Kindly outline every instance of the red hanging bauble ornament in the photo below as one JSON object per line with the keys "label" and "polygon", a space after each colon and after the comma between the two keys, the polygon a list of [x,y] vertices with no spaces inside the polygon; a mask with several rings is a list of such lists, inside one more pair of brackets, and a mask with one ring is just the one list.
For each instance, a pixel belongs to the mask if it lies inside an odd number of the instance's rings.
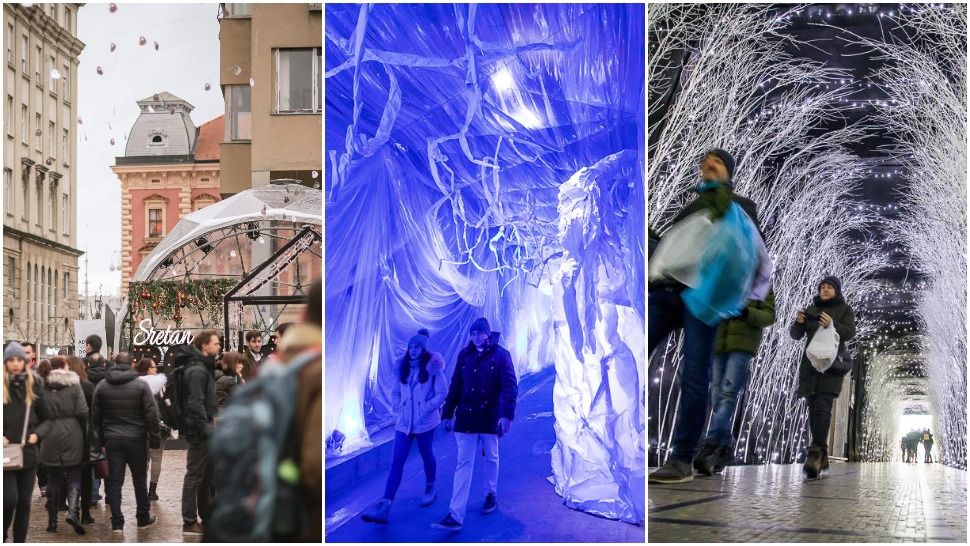
{"label": "red hanging bauble ornament", "polygon": [[143,300],[150,300],[151,296],[150,292],[146,289],[142,291],[140,295]]}

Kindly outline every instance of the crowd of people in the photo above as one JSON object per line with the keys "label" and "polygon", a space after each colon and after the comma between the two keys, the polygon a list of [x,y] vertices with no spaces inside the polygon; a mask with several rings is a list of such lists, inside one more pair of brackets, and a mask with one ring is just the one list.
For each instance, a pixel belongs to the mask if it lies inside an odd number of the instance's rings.
{"label": "crowd of people", "polygon": [[917,453],[919,445],[922,444],[924,449],[924,463],[933,463],[932,450],[934,442],[934,437],[928,428],[923,430],[913,429],[901,438],[900,445],[903,462],[912,463],[918,463],[918,458]]}
{"label": "crowd of people", "polygon": [[[680,394],[671,449],[664,465],[649,475],[649,483],[676,484],[693,480],[695,473],[706,476],[719,472],[732,461],[735,442],[732,431],[737,404],[745,389],[749,364],[757,353],[765,330],[776,321],[774,292],[769,288],[764,296],[756,295],[757,275],[749,270],[745,275],[723,269],[719,274],[719,290],[750,295],[728,313],[711,318],[698,316],[697,307],[688,305],[688,298],[717,297],[694,290],[679,277],[664,275],[651,276],[648,294],[648,351],[651,355],[673,332],[683,330],[683,360],[680,366]],[[796,340],[806,339],[798,372],[798,395],[806,401],[810,442],[803,469],[808,479],[816,479],[829,465],[828,437],[834,399],[840,394],[845,376],[852,368],[852,360],[844,345],[855,336],[855,319],[852,307],[845,301],[840,279],[829,274],[810,288],[811,302],[799,308],[789,324],[789,335]],[[672,219],[674,228],[701,213],[717,225],[733,207],[736,215],[746,217],[757,230],[754,248],[764,247],[756,203],[733,192],[735,160],[726,150],[714,149],[703,155],[699,168],[702,180],[694,189],[697,196]],[[810,352],[814,338],[821,333],[831,336],[834,328],[832,357],[825,366]],[[651,258],[664,239],[651,229],[649,235],[649,251]],[[710,407],[713,411],[707,436],[700,444]],[[695,253],[694,268],[705,255],[699,247]],[[727,240],[743,238],[735,229]],[[757,267],[764,267],[767,257],[763,252]]]}
{"label": "crowd of people", "polygon": [[[85,340],[85,358],[63,354],[38,361],[33,344],[13,341],[4,348],[3,393],[4,478],[4,540],[27,542],[31,503],[37,484],[48,513],[47,537],[33,537],[34,541],[56,542],[61,511],[66,507],[65,523],[80,536],[87,532],[85,526],[96,523],[92,510],[103,498],[110,509],[110,530],[123,534],[126,517],[122,510],[126,471],[130,473],[136,506],[135,519],[139,529],[157,522],[151,502],[159,500],[158,490],[166,444],[177,436],[188,444],[182,488],[182,534],[201,535],[208,541],[223,541],[230,537],[241,541],[275,539],[320,542],[322,535],[321,347],[322,309],[322,285],[318,280],[308,294],[305,321],[277,327],[278,343],[271,355],[262,352],[262,333],[248,331],[242,352],[223,352],[219,333],[210,330],[197,333],[190,344],[173,347],[173,367],[160,374],[160,363],[150,358],[133,359],[127,352],[118,352],[110,361],[102,355],[103,340],[95,334]],[[298,526],[290,526],[282,536],[270,522],[256,531],[233,531],[211,516],[220,504],[240,501],[223,494],[213,477],[213,460],[209,449],[225,449],[226,439],[217,439],[222,416],[231,414],[234,400],[248,383],[255,388],[273,384],[273,377],[296,374],[292,393],[284,393],[293,419],[272,426],[290,431],[286,444],[278,446],[285,459],[290,496],[298,499],[301,513]],[[262,483],[249,483],[266,491],[276,491]],[[246,434],[236,426],[228,434]],[[254,453],[258,461],[265,453]]]}

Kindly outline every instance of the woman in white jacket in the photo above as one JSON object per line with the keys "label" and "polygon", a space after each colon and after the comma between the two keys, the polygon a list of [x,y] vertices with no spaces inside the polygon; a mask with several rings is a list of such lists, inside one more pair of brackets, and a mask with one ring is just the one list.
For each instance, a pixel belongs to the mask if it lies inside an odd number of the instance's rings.
{"label": "woman in white jacket", "polygon": [[447,395],[448,383],[444,373],[444,361],[440,354],[429,352],[426,347],[429,336],[427,329],[422,329],[409,340],[407,352],[399,363],[397,383],[392,394],[392,402],[398,414],[392,463],[383,498],[362,516],[363,521],[386,524],[391,505],[402,480],[403,470],[412,442],[416,440],[424,465],[426,480],[426,486],[421,506],[430,506],[436,498],[434,487],[436,475],[436,463],[432,448],[434,433],[441,420],[441,408]]}
{"label": "woman in white jacket", "polygon": [[[157,484],[160,477],[165,446],[167,440],[171,435],[171,430],[161,422],[162,433],[159,448],[148,448],[148,462],[150,466],[149,500],[159,501],[157,493]],[[157,373],[157,364],[153,359],[145,357],[140,359],[136,367],[140,380],[148,384],[153,395],[157,397],[167,383],[167,375]]]}

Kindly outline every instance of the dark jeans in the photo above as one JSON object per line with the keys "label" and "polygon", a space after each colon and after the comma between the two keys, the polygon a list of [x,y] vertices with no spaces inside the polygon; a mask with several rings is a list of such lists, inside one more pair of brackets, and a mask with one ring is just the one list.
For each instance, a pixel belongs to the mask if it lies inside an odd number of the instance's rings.
{"label": "dark jeans", "polygon": [[37,468],[29,468],[20,470],[3,472],[3,496],[4,542],[8,537],[8,533],[11,523],[13,523],[13,543],[25,543],[29,524],[31,499],[36,477]]}
{"label": "dark jeans", "polygon": [[733,447],[733,417],[740,397],[746,386],[748,366],[754,355],[744,352],[716,354],[713,358],[711,397],[712,413],[707,439],[720,445],[729,447]]}
{"label": "dark jeans", "polygon": [[182,513],[183,523],[191,523],[201,519],[204,523],[210,514],[211,492],[211,464],[208,453],[208,440],[192,437],[186,437],[189,444],[187,454],[186,471],[183,482],[182,501]]}
{"label": "dark jeans", "polygon": [[709,326],[691,315],[684,305],[677,287],[661,287],[650,292],[648,298],[648,355],[674,331],[683,327],[685,335],[682,362],[680,366],[680,385],[681,391],[670,457],[683,462],[691,462],[696,453],[698,441],[703,433],[706,417],[713,351],[717,326]]}
{"label": "dark jeans", "polygon": [[136,518],[139,524],[147,522],[150,516],[150,508],[147,489],[147,447],[144,440],[125,440],[107,439],[105,443],[109,468],[109,474],[107,482],[107,500],[112,512],[112,527],[123,526],[124,522],[124,516],[121,509],[122,499],[122,489],[125,477],[125,468],[130,468],[136,501]]}
{"label": "dark jeans", "polygon": [[417,441],[419,452],[423,461],[427,483],[434,483],[436,478],[436,464],[432,447],[435,429],[419,434],[406,434],[396,431],[392,463],[385,489],[384,498],[393,500],[402,480],[403,468],[409,453],[413,439]]}
{"label": "dark jeans", "polygon": [[835,397],[829,393],[820,393],[806,397],[806,401],[809,409],[809,426],[811,434],[811,446],[819,447],[827,451],[827,438],[831,422],[833,401]]}
{"label": "dark jeans", "polygon": [[36,470],[37,481],[38,487],[46,489],[48,485],[48,468],[43,465],[39,465]]}
{"label": "dark jeans", "polygon": [[48,490],[47,494],[48,504],[48,510],[56,512],[61,505],[65,503],[70,490],[75,490],[79,491],[81,486],[81,465],[66,467],[47,467],[48,475]]}
{"label": "dark jeans", "polygon": [[86,512],[90,511],[93,481],[93,468],[91,464],[86,463],[82,465],[80,470],[81,474],[81,503],[80,503],[82,511]]}
{"label": "dark jeans", "polygon": [[93,464],[90,469],[91,479],[91,485],[90,496],[89,500],[91,505],[97,504],[100,496],[99,494],[101,489],[102,484],[102,480],[96,477],[94,468]]}

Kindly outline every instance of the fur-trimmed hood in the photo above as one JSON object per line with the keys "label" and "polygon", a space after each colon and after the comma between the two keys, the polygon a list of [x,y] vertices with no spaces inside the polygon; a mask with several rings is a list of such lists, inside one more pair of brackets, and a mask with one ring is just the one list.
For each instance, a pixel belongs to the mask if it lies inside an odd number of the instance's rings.
{"label": "fur-trimmed hood", "polygon": [[428,370],[430,374],[434,374],[445,370],[445,363],[441,354],[436,352],[431,352],[431,357],[428,363]]}
{"label": "fur-trimmed hood", "polygon": [[46,379],[46,384],[50,389],[55,390],[80,385],[80,379],[77,373],[70,370],[58,369],[53,369]]}

